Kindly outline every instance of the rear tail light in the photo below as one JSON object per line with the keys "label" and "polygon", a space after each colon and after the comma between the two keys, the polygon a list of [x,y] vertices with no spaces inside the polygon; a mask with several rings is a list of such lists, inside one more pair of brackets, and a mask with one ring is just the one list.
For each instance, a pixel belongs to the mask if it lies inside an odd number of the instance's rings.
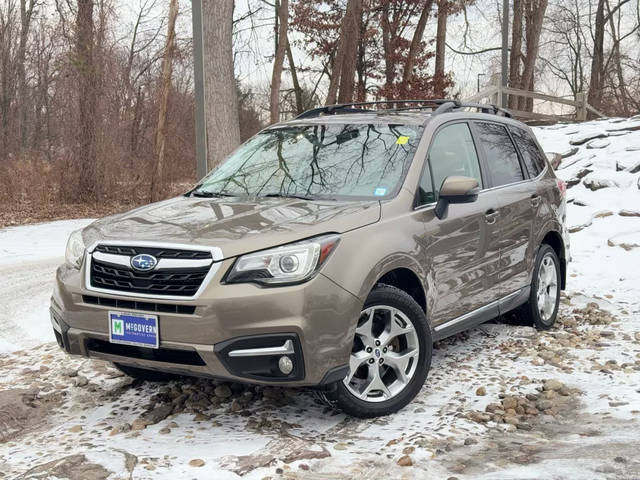
{"label": "rear tail light", "polygon": [[562,180],[558,179],[557,181],[557,185],[561,196],[561,198],[565,198],[567,189],[566,187],[566,183]]}

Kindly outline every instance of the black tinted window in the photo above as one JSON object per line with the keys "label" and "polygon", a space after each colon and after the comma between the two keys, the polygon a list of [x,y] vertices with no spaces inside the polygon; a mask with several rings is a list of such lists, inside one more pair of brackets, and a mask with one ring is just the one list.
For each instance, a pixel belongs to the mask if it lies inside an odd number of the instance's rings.
{"label": "black tinted window", "polygon": [[545,167],[546,163],[543,154],[528,133],[522,129],[514,127],[510,127],[510,130],[523,158],[526,167],[531,177],[535,177],[540,174]]}
{"label": "black tinted window", "polygon": [[521,168],[516,150],[505,127],[499,124],[478,122],[476,125],[479,131],[481,141],[487,156],[487,164],[492,181],[492,186],[497,186],[504,185],[520,181],[524,179],[523,173]]}
{"label": "black tinted window", "polygon": [[[422,189],[431,188],[431,179],[422,178],[421,183],[421,197],[431,199],[428,201],[434,201],[445,178],[449,176],[464,176],[477,179],[482,188],[482,181],[478,158],[469,127],[466,123],[458,123],[445,127],[436,134],[429,151],[429,160],[433,181],[433,192],[422,191]],[[422,177],[429,175],[428,169]]]}

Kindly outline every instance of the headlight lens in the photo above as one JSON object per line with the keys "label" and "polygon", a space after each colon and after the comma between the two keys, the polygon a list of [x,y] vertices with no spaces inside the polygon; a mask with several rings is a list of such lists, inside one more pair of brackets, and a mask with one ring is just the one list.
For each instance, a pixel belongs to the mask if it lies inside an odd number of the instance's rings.
{"label": "headlight lens", "polygon": [[241,256],[235,263],[229,272],[226,279],[226,283],[240,283],[253,282],[267,285],[297,283],[307,280],[318,270],[333,250],[339,241],[339,235],[325,235],[296,243]]}
{"label": "headlight lens", "polygon": [[85,245],[82,237],[81,230],[75,230],[69,237],[66,248],[65,256],[68,263],[76,268],[80,268],[84,254],[85,250]]}

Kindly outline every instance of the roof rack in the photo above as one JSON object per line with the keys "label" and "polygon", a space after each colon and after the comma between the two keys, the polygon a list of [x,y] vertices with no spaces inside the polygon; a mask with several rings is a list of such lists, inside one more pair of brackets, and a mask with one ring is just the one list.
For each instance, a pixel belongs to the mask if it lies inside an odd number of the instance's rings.
{"label": "roof rack", "polygon": [[[395,112],[413,110],[432,109],[434,115],[468,108],[472,108],[476,109],[482,113],[500,115],[510,118],[512,117],[511,113],[507,110],[492,104],[464,103],[454,99],[404,99],[399,100],[387,100],[364,102],[359,102],[330,105],[315,108],[304,112],[294,119],[301,119],[317,117],[323,115],[354,113],[371,113],[377,111],[370,109],[358,107],[386,105],[395,105],[397,107],[378,110],[380,113],[387,112]],[[416,104],[415,106],[405,107],[399,107],[398,104]]]}

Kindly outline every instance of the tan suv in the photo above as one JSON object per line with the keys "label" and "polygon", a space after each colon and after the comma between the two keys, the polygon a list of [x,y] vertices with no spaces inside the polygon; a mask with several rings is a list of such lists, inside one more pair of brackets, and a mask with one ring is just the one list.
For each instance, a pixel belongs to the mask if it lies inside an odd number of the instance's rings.
{"label": "tan suv", "polygon": [[177,374],[203,376],[252,383],[317,387],[324,397],[350,415],[368,417],[397,411],[412,400],[424,384],[431,363],[432,343],[517,308],[536,328],[548,328],[555,322],[560,291],[565,285],[568,239],[565,224],[565,186],[555,176],[529,128],[491,105],[464,105],[452,100],[398,102],[395,109],[385,102],[331,106],[308,111],[295,119],[269,127],[247,141],[188,194],[99,220],[69,237],[65,264],[59,267],[51,305],[51,320],[60,346],[69,353],[105,359],[133,377],[155,380]]}

